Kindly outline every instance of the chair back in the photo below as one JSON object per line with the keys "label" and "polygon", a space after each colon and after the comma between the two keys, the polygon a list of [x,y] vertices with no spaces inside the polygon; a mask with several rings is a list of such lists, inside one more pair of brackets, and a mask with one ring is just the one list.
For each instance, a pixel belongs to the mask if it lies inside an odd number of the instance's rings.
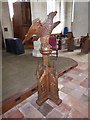
{"label": "chair back", "polygon": [[52,47],[52,50],[56,50],[56,37],[51,36],[49,39],[49,43]]}

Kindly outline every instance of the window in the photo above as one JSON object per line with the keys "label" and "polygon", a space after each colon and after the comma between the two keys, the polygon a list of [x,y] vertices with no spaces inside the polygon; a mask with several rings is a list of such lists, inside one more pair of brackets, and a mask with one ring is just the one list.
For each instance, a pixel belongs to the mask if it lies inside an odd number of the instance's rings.
{"label": "window", "polygon": [[[62,20],[61,19],[61,2],[57,0],[47,0],[47,16],[50,12],[57,11],[57,14],[54,19],[54,22]],[[53,33],[60,33],[61,31],[61,24],[60,24],[55,28],[54,29],[52,32]]]}

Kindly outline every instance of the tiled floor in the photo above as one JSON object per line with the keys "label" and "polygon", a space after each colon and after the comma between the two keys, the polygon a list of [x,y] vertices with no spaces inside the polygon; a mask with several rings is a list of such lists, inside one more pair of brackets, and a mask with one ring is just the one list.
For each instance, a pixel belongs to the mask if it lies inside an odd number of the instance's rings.
{"label": "tiled floor", "polygon": [[86,63],[80,62],[78,66],[75,68],[66,73],[58,79],[59,95],[59,96],[62,100],[62,103],[58,106],[50,100],[47,100],[42,106],[38,106],[36,102],[38,95],[37,93],[34,94],[30,97],[25,100],[21,103],[16,106],[10,110],[6,112],[3,116],[5,118],[88,118],[88,99],[90,96],[88,94],[88,63]]}

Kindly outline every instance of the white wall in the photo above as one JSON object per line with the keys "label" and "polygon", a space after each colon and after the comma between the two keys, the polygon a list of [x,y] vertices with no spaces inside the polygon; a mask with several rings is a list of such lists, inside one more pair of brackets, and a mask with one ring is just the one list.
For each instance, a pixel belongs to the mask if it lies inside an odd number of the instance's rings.
{"label": "white wall", "polygon": [[[5,38],[13,37],[13,30],[12,23],[10,19],[9,11],[8,2],[2,2],[2,26],[4,37]],[[5,26],[7,29],[8,27],[8,31],[4,31]]]}
{"label": "white wall", "polygon": [[71,24],[72,20],[71,22],[72,18],[72,4],[73,6],[72,2],[67,2],[66,7],[66,21],[65,26],[69,28],[69,31],[71,31]]}
{"label": "white wall", "polygon": [[74,10],[75,13],[74,20],[72,28],[73,28],[73,33],[75,37],[80,37],[78,36],[86,35],[88,32],[88,2],[76,2],[75,5],[75,12]]}
{"label": "white wall", "polygon": [[46,17],[47,13],[47,6],[46,2],[31,2],[31,6],[32,16],[32,20],[36,19],[37,18],[41,18],[39,19],[43,21]]}

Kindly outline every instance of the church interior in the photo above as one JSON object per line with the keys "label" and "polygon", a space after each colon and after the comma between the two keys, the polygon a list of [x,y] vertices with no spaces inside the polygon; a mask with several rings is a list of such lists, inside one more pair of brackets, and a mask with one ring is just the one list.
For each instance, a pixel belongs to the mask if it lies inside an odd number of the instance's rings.
{"label": "church interior", "polygon": [[90,89],[89,78],[89,67],[90,39],[90,14],[89,16],[90,8],[90,2],[88,1],[81,2],[81,1],[76,2],[75,0],[65,1],[67,0],[12,0],[4,1],[0,0],[0,56],[1,54],[0,61],[0,118],[13,118],[19,119],[30,118],[41,118],[39,119],[48,118],[90,118],[90,97],[89,93]]}

